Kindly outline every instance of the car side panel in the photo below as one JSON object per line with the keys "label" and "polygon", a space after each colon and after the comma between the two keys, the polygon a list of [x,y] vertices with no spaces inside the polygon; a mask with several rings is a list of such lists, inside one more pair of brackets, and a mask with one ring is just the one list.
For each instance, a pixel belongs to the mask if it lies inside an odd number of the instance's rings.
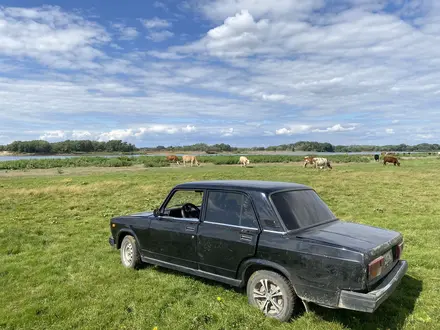
{"label": "car side panel", "polygon": [[199,261],[199,268],[200,270],[232,278],[236,278],[237,270],[241,262],[247,258],[254,256],[257,244],[259,229],[246,229],[238,227],[217,224],[206,222],[202,222],[199,226],[197,237],[198,240],[197,245]]}
{"label": "car side panel", "polygon": [[197,243],[196,235],[199,223],[198,219],[178,219],[165,217],[152,218],[150,227],[142,235],[142,254],[146,257],[160,260],[189,268],[198,268]]}
{"label": "car side panel", "polygon": [[363,255],[358,252],[349,251],[342,248],[318,244],[302,240],[290,235],[284,235],[265,232],[263,231],[260,236],[256,257],[257,258],[269,261],[279,265],[289,272],[291,280],[296,292],[302,299],[318,303],[318,304],[331,306],[338,302],[340,289],[351,290],[363,290],[366,286],[366,269],[364,265]]}
{"label": "car side panel", "polygon": [[149,228],[151,220],[149,216],[128,216],[126,217],[120,217],[114,218],[110,221],[116,226],[113,228],[111,228],[112,236],[113,236],[118,247],[120,246],[122,236],[125,236],[127,233],[135,237],[142,250],[142,244],[144,241],[142,238],[142,234]]}

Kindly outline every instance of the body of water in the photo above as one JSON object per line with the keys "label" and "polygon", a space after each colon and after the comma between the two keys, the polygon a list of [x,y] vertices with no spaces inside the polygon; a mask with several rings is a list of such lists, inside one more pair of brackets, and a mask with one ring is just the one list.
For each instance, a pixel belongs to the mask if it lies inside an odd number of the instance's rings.
{"label": "body of water", "polygon": [[[280,151],[280,152],[245,153],[239,154],[223,154],[226,155],[232,156],[253,155],[257,155],[261,154],[266,155],[290,155],[294,156],[317,155],[342,155],[346,154],[353,155],[367,155],[380,154],[380,152],[352,152],[348,153],[340,152],[306,152],[302,151],[288,152],[289,151],[284,152]],[[107,157],[105,158],[121,157],[121,155],[82,155],[84,156],[76,155],[61,155],[41,156],[35,155],[37,156],[0,156],[0,161],[22,160],[39,159],[61,159],[79,157]],[[174,153],[167,152],[169,153],[161,153],[145,155],[127,155],[128,157],[149,156],[164,156],[169,155]],[[211,156],[215,157],[216,155],[211,155],[204,153],[190,153],[199,156]],[[176,153],[175,155],[179,156],[183,156],[185,153]],[[411,152],[411,154],[420,153],[418,152]]]}

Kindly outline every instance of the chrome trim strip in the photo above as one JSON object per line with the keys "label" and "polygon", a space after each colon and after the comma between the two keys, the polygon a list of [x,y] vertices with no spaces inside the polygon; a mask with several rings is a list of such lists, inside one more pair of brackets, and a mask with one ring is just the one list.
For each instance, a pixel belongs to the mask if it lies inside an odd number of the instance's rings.
{"label": "chrome trim strip", "polygon": [[284,235],[288,233],[284,231],[276,231],[268,230],[264,229],[263,232],[266,232],[271,233]]}
{"label": "chrome trim strip", "polygon": [[231,227],[236,228],[244,229],[248,230],[259,231],[259,229],[257,228],[241,226],[232,225],[220,223],[213,222],[207,221],[205,221],[201,223],[204,223],[216,225]]}
{"label": "chrome trim strip", "polygon": [[197,218],[179,218],[168,216],[162,216],[164,215],[160,216],[160,218],[164,218],[166,219],[182,221],[191,222],[199,222],[201,221]]}

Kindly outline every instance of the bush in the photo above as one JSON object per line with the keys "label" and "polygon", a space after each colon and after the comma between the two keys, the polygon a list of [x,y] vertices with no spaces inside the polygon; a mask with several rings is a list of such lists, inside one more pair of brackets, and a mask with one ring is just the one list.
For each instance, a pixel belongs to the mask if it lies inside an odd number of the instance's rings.
{"label": "bush", "polygon": [[163,158],[155,157],[145,157],[145,160],[144,158],[143,162],[144,167],[168,167],[170,166],[170,162]]}

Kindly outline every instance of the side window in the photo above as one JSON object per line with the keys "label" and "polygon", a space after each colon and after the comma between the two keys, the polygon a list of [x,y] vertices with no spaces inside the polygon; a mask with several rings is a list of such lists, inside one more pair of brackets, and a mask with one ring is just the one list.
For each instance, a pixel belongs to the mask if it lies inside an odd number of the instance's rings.
{"label": "side window", "polygon": [[[195,204],[200,210],[202,206],[203,196],[203,191],[185,190],[178,190],[173,194],[171,198],[165,206],[164,215],[180,218],[182,217],[181,210],[182,206],[187,203]],[[198,218],[199,214],[194,210],[192,210],[191,214],[188,214],[187,217],[191,217]]]}
{"label": "side window", "polygon": [[206,220],[212,222],[238,226],[254,228],[258,228],[258,224],[256,218],[255,213],[252,207],[251,199],[244,194],[232,192],[221,192],[211,191],[208,196],[208,200],[206,212]]}

